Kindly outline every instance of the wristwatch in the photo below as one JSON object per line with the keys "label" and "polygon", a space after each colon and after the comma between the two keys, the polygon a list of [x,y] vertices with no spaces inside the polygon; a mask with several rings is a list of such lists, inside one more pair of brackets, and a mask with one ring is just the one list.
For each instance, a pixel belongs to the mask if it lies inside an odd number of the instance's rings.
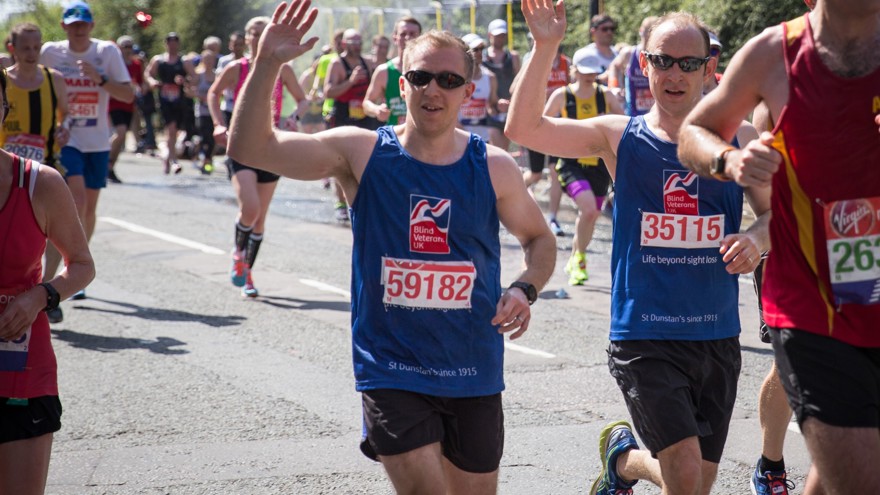
{"label": "wristwatch", "polygon": [[538,295],[535,286],[529,283],[520,281],[515,281],[508,287],[508,291],[511,288],[518,288],[522,290],[526,296],[529,303],[531,306],[537,299]]}
{"label": "wristwatch", "polygon": [[736,148],[729,146],[715,153],[710,170],[710,175],[714,178],[720,181],[731,181],[730,177],[728,177],[725,171],[726,165],[726,157],[729,152],[735,150]]}
{"label": "wristwatch", "polygon": [[42,311],[49,311],[57,308],[60,302],[60,296],[58,292],[51,284],[47,283],[41,283],[37,285],[41,285],[47,292],[47,302],[46,306]]}

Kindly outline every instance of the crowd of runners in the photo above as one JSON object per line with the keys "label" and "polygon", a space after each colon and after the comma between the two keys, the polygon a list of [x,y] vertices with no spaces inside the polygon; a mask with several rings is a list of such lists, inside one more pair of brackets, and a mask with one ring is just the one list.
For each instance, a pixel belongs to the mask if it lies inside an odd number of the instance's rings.
{"label": "crowd of runners", "polygon": [[[143,128],[141,148],[156,147],[152,115],[158,104],[167,144],[162,158],[164,174],[182,174],[178,153],[195,157],[200,173],[211,174],[217,148],[226,148],[229,176],[239,205],[231,245],[230,281],[246,297],[259,297],[252,274],[279,178],[322,181],[335,189],[336,219],[352,226],[352,337],[356,389],[362,394],[364,434],[360,450],[382,464],[397,493],[495,493],[503,447],[503,340],[521,337],[531,323],[531,307],[556,268],[556,237],[567,234],[556,218],[563,191],[578,209],[566,271],[573,287],[588,282],[587,253],[600,212],[609,207],[613,221],[608,365],[632,418],[607,424],[599,438],[599,470],[584,477],[591,494],[632,494],[643,479],[671,494],[710,494],[726,442],[741,366],[738,274],[754,273],[762,307],[761,339],[772,345],[776,360],[760,390],[761,451],[751,478],[742,482],[756,494],[787,494],[793,487],[782,454],[786,428],[794,413],[814,463],[802,494],[880,493],[880,172],[880,0],[807,0],[803,15],[764,30],[736,52],[723,76],[716,74],[723,42],[695,15],[681,11],[643,19],[636,46],[614,45],[617,22],[605,14],[590,19],[590,42],[568,57],[561,48],[567,28],[563,2],[522,0],[530,47],[524,55],[507,49],[508,22],[493,19],[483,36],[424,29],[419,19],[407,16],[395,21],[390,38],[375,36],[368,56],[358,29],[339,30],[299,77],[290,62],[313,52],[320,40],[308,33],[318,13],[307,0],[279,4],[272,17],[256,17],[230,36],[226,56],[217,37],[205,38],[201,54],[181,54],[179,33],[167,33],[164,52],[145,61],[129,35],[110,42],[91,38],[96,19],[85,1],[66,2],[61,21],[67,40],[44,42],[38,25],[18,23],[8,35],[0,87],[0,494],[44,492],[52,442],[62,414],[48,324],[62,321],[60,300],[81,297],[95,272],[87,241],[94,234],[98,196],[108,181],[121,182],[115,167],[129,131]],[[500,286],[500,227],[514,236],[523,250],[524,268],[507,288]],[[550,202],[543,214],[533,193],[547,171]],[[528,167],[522,171],[511,153],[528,153]],[[743,225],[746,202],[756,219]],[[285,91],[296,108],[282,111]]]}

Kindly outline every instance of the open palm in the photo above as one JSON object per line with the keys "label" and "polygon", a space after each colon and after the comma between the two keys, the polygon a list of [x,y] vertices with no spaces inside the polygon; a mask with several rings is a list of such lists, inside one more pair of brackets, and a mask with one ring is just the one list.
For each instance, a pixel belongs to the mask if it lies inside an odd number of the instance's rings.
{"label": "open palm", "polygon": [[272,23],[265,28],[260,40],[258,51],[258,58],[271,58],[283,63],[296,58],[306,52],[311,50],[319,38],[314,36],[304,43],[301,41],[314,22],[318,13],[316,9],[310,9],[311,0],[293,0],[288,5],[285,1],[278,5],[273,15]]}
{"label": "open palm", "polygon": [[566,25],[565,8],[562,0],[555,2],[552,0],[523,0],[521,6],[526,22],[533,37],[536,43],[546,42],[559,43],[565,37]]}

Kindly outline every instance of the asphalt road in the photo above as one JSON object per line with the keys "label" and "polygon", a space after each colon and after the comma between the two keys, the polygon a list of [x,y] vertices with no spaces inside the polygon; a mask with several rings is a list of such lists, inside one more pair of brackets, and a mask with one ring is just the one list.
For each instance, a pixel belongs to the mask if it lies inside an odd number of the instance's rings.
{"label": "asphalt road", "polygon": [[[360,399],[353,386],[349,322],[350,230],[333,222],[333,196],[318,182],[280,181],[254,276],[262,296],[254,300],[243,299],[227,278],[236,206],[222,163],[213,176],[202,176],[188,163],[180,176],[164,176],[159,159],[124,154],[116,170],[125,184],[109,186],[101,195],[97,229],[91,244],[98,271],[85,300],[62,302],[66,320],[52,327],[64,410],[62,431],[56,434],[47,492],[54,494],[381,494],[393,492],[380,466],[366,459],[357,449],[361,432]],[[606,354],[610,289],[610,221],[602,218],[589,257],[591,279],[584,287],[568,288],[563,268],[572,238],[560,238],[557,272],[534,306],[531,330],[506,349],[505,444],[498,491],[503,494],[585,494],[599,469],[598,434],[607,422],[628,418],[621,394],[608,372]],[[757,316],[750,278],[741,281],[743,367],[736,409],[714,494],[749,494],[748,478],[761,450],[756,393],[772,359],[770,348],[757,339]],[[786,456],[791,478],[801,487],[809,462],[803,440],[795,428],[787,435]],[[522,263],[515,239],[503,233],[503,283],[511,282]],[[656,494],[660,491],[642,481],[635,493]],[[572,212],[565,210],[566,228],[571,231]]]}

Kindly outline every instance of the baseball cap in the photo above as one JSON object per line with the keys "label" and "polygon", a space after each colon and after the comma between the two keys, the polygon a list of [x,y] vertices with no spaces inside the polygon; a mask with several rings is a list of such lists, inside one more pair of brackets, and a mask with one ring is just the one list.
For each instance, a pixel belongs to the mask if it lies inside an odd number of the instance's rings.
{"label": "baseball cap", "polygon": [[469,33],[471,34],[466,34],[461,38],[464,43],[472,50],[478,47],[487,45],[486,44],[485,40],[477,34]]}
{"label": "baseball cap", "polygon": [[74,1],[65,5],[62,17],[63,24],[68,25],[77,22],[86,22],[90,23],[93,22],[92,13],[88,4],[82,1]]}
{"label": "baseball cap", "polygon": [[167,41],[173,39],[180,40],[178,33],[174,32],[170,32],[166,35],[165,40]]}
{"label": "baseball cap", "polygon": [[489,23],[488,28],[488,34],[495,36],[504,33],[508,33],[508,27],[507,22],[501,19],[495,19]]}
{"label": "baseball cap", "polygon": [[575,52],[572,61],[579,73],[584,74],[601,74],[603,71],[599,57],[591,50],[587,48],[581,48]]}

